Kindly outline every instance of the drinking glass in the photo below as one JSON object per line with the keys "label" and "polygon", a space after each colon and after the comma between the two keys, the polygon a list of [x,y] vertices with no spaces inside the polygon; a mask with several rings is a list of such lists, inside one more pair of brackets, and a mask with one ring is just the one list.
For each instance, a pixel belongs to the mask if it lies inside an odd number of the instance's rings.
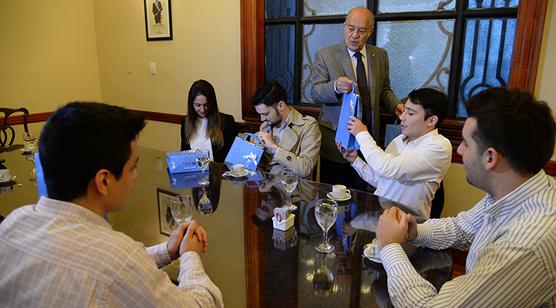
{"label": "drinking glass", "polygon": [[24,132],[23,134],[24,148],[24,153],[29,153],[33,154],[36,150],[36,137],[32,135],[28,132]]}
{"label": "drinking glass", "polygon": [[197,163],[200,168],[202,172],[202,177],[198,184],[202,186],[206,186],[209,185],[210,181],[209,182],[208,176],[205,176],[205,171],[208,169],[210,161],[209,154],[207,150],[196,150],[195,154],[196,153],[198,157],[196,159]]}
{"label": "drinking glass", "polygon": [[287,168],[282,171],[281,178],[281,182],[283,186],[287,193],[287,200],[286,207],[290,212],[293,211],[297,210],[297,206],[291,203],[291,194],[296,187],[298,183],[298,172],[292,169]]}
{"label": "drinking glass", "polygon": [[193,214],[193,204],[191,196],[185,196],[179,195],[171,198],[171,212],[175,222],[179,225],[181,225],[190,221],[191,221]]}
{"label": "drinking glass", "polygon": [[334,251],[334,246],[330,245],[328,241],[328,231],[332,226],[335,222],[338,215],[338,207],[337,203],[333,200],[326,198],[317,200],[315,208],[315,217],[319,225],[323,231],[323,242],[314,248],[319,252],[324,253],[329,253]]}

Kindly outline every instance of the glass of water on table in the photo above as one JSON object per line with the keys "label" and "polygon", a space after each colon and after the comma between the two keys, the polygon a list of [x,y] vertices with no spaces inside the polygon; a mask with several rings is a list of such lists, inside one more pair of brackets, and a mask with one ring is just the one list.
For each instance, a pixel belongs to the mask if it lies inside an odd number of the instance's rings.
{"label": "glass of water on table", "polygon": [[326,198],[317,200],[315,208],[315,217],[319,225],[323,231],[323,242],[316,247],[315,246],[316,251],[323,253],[329,253],[334,251],[334,246],[328,242],[328,231],[334,224],[338,215],[338,206],[336,201]]}
{"label": "glass of water on table", "polygon": [[207,169],[209,168],[210,160],[209,152],[206,150],[196,150],[195,152],[197,156],[196,160],[198,165],[201,170],[202,174],[202,179],[197,183],[202,186],[208,186],[210,183],[208,176],[205,175]]}

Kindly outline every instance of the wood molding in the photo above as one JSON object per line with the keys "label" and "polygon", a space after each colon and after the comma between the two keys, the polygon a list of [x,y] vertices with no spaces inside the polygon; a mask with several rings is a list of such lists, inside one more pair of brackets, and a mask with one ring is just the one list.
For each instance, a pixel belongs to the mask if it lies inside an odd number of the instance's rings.
{"label": "wood molding", "polygon": [[530,0],[526,1],[520,1],[518,12],[516,30],[514,43],[509,87],[516,87],[527,90],[532,93],[534,92],[540,55],[547,4],[547,0]]}
{"label": "wood molding", "polygon": [[[453,148],[452,163],[463,163],[460,155],[456,151],[458,146],[461,141],[461,129],[463,126],[464,121],[449,119],[444,120],[444,121],[439,129],[442,134],[451,140]],[[183,115],[139,110],[132,110],[135,112],[144,116],[146,120],[153,121],[176,124],[180,124],[180,121]],[[247,121],[245,122],[237,122],[241,132],[253,132],[258,131],[260,122]],[[42,122],[46,121],[53,112],[42,112],[44,113],[29,114],[28,123]],[[552,176],[556,176],[556,160],[551,160],[544,168],[547,174]],[[14,125],[23,124],[23,116],[14,116],[9,118],[9,124]],[[296,105],[296,109],[300,109]]]}
{"label": "wood molding", "polygon": [[264,1],[258,0],[241,0],[240,24],[241,34],[241,78],[242,118],[247,121],[256,121],[258,117],[251,104],[250,101],[257,88],[261,85],[264,79]]}
{"label": "wood molding", "polygon": [[[39,113],[29,114],[27,121],[27,123],[31,123],[42,122],[46,121],[50,116],[53,112],[41,112],[43,113]],[[7,121],[9,125],[16,125],[23,124],[24,122],[24,116],[22,115],[17,115],[15,116],[10,116]],[[3,120],[3,116],[1,119],[0,117],[0,122],[4,121]]]}
{"label": "wood molding", "polygon": [[147,120],[153,121],[164,122],[166,123],[181,124],[181,118],[185,117],[183,115],[166,113],[138,110],[132,110],[132,111],[141,115]]}

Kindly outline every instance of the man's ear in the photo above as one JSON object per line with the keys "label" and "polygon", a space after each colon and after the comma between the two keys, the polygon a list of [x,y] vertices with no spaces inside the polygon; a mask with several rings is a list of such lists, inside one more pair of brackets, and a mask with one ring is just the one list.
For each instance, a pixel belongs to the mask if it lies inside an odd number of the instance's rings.
{"label": "man's ear", "polygon": [[279,111],[283,111],[286,106],[286,103],[283,101],[279,101],[277,104],[278,109]]}
{"label": "man's ear", "polygon": [[94,186],[99,194],[105,196],[109,193],[109,188],[108,188],[111,183],[113,179],[110,172],[106,169],[101,169],[96,173],[94,179],[93,178],[94,184]]}
{"label": "man's ear", "polygon": [[482,160],[486,170],[493,170],[500,162],[502,157],[500,153],[495,149],[491,147],[489,147],[483,152],[482,156]]}
{"label": "man's ear", "polygon": [[425,122],[427,127],[436,127],[436,126],[438,122],[438,116],[434,115],[430,116],[425,120]]}

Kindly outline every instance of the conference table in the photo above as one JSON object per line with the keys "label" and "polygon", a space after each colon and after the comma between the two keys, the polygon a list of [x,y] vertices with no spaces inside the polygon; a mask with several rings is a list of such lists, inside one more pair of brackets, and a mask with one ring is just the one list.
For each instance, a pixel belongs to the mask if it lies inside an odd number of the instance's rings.
{"label": "conference table", "polygon": [[[165,152],[141,147],[137,178],[132,192],[122,210],[106,217],[115,230],[122,232],[147,246],[166,241],[170,232],[176,227],[170,211],[170,197],[180,194],[190,196],[195,207],[193,217],[208,232],[208,250],[202,257],[205,270],[222,292],[225,305],[229,307],[376,307],[391,306],[387,289],[387,276],[381,264],[363,257],[363,249],[375,236],[372,228],[362,229],[346,227],[351,220],[363,217],[376,220],[383,209],[375,196],[368,192],[352,190],[350,200],[338,202],[339,216],[327,236],[335,248],[334,253],[324,254],[314,249],[324,238],[315,218],[315,204],[317,199],[326,197],[331,190],[331,185],[301,179],[292,196],[292,202],[298,206],[293,227],[285,231],[274,229],[272,223],[273,209],[284,205],[287,197],[278,177],[259,171],[246,177],[236,178],[222,176],[228,168],[223,164],[211,163],[208,173],[210,185],[203,188],[196,184],[200,173],[168,175]],[[6,216],[14,209],[22,205],[35,203],[38,197],[33,158],[18,151],[0,153],[12,175],[16,175],[15,184],[0,186],[0,215]],[[417,271],[438,289],[451,275],[453,263],[451,251],[436,251],[408,246],[406,250]],[[175,261],[164,268],[171,280],[176,281],[178,265]],[[211,201],[199,204],[200,199]]]}

